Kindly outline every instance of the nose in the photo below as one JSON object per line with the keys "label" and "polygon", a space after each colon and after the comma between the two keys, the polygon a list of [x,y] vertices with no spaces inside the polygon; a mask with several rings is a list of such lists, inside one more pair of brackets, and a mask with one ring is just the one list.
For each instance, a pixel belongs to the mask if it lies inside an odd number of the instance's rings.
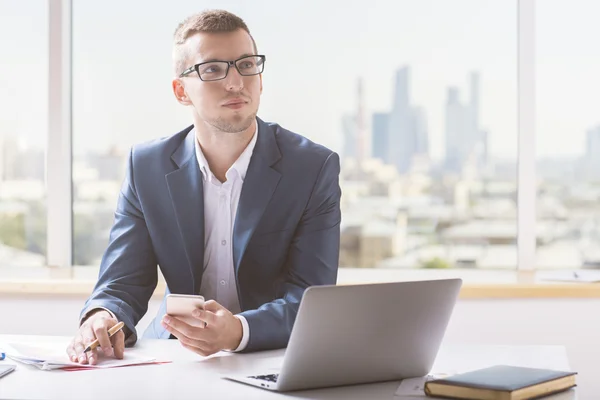
{"label": "nose", "polygon": [[243,77],[233,64],[229,69],[227,76],[225,79],[226,90],[230,91],[241,91],[244,86]]}

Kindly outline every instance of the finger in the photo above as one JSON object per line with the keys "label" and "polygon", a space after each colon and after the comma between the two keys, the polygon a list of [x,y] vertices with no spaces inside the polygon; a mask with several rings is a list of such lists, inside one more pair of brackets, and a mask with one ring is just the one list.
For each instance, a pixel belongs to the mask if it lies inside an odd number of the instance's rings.
{"label": "finger", "polygon": [[76,355],[76,359],[75,362],[78,362],[82,364],[87,364],[88,360],[87,356],[84,352],[85,347],[83,344],[83,340],[80,339],[75,342],[73,347]]}
{"label": "finger", "polygon": [[97,349],[94,349],[87,352],[86,355],[88,359],[89,364],[91,365],[95,365],[97,362],[99,358]]}
{"label": "finger", "polygon": [[[178,320],[180,328],[179,329],[172,324],[166,324],[163,319],[163,326],[181,342],[191,345],[198,346],[205,346],[207,342],[203,334],[204,328],[195,328],[188,325]],[[182,325],[186,326],[186,329],[188,332],[180,330]],[[188,334],[189,330],[193,332],[192,335]],[[171,322],[176,318],[170,318]]]}
{"label": "finger", "polygon": [[80,332],[78,339],[75,344],[75,349],[77,356],[77,362],[87,364],[89,360],[88,355],[93,356],[97,354],[91,352],[85,353],[84,351],[87,345],[92,342],[96,339],[92,330],[90,326],[86,325],[83,325],[83,328]]}
{"label": "finger", "polygon": [[188,342],[192,340],[191,338],[187,336],[181,327],[183,323],[179,323],[182,321],[174,321],[177,319],[172,317],[170,318],[164,318],[161,322],[162,326],[168,331],[181,341],[185,341]]}
{"label": "finger", "polygon": [[123,359],[124,355],[124,344],[125,336],[124,332],[120,329],[111,339],[111,340],[114,350],[115,357],[118,359]]}
{"label": "finger", "polygon": [[[84,351],[88,344],[96,340],[93,330],[88,326],[86,326],[83,331],[78,342],[75,347],[76,347],[78,361],[85,364],[86,363],[95,364],[98,359],[98,354],[96,349],[84,353]],[[78,346],[81,345],[81,347]]]}
{"label": "finger", "polygon": [[75,339],[75,337],[69,344],[66,349],[66,352],[69,358],[72,362],[76,362],[77,360],[77,354],[74,347]]}
{"label": "finger", "polygon": [[192,312],[193,316],[201,321],[205,322],[208,325],[212,325],[216,324],[218,320],[217,316],[214,312],[198,309]]}
{"label": "finger", "polygon": [[92,328],[95,336],[98,340],[101,349],[106,356],[111,356],[113,353],[112,347],[110,339],[108,335],[108,329],[112,321],[104,319],[98,319],[94,321]]}
{"label": "finger", "polygon": [[204,310],[210,311],[214,313],[221,309],[225,308],[217,302],[213,300],[210,300],[204,303]]}
{"label": "finger", "polygon": [[167,326],[165,327],[170,327],[174,329],[184,335],[195,340],[198,329],[177,318],[170,316],[165,315],[161,322]]}

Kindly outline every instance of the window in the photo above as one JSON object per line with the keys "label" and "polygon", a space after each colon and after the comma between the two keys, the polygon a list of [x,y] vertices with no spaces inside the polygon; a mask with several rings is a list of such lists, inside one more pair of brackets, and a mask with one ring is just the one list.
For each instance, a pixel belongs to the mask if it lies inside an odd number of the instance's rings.
{"label": "window", "polygon": [[[459,1],[357,2],[346,5],[344,17],[331,26],[331,15],[338,15],[338,3],[313,1],[294,4],[263,0],[262,7],[251,7],[244,1],[230,1],[226,9],[244,16],[263,54],[268,54],[259,117],[282,125],[338,151],[343,158],[342,188],[344,192],[341,267],[379,267],[383,268],[430,267],[516,268],[516,26],[516,3],[472,0]],[[171,38],[178,21],[199,9],[195,1],[182,1],[145,9],[143,19],[140,15],[141,2],[108,2],[101,7],[76,1],[73,10],[74,138],[73,178],[74,190],[74,264],[98,265],[107,242],[129,147],[136,142],[173,134],[191,123],[187,111],[176,102],[171,92]],[[111,29],[104,28],[107,20],[111,20]]]}
{"label": "window", "polygon": [[536,115],[537,141],[537,255],[537,268],[597,268],[600,264],[600,110],[600,56],[597,50],[597,39],[600,35],[600,26],[597,21],[600,10],[600,3],[583,0],[546,0],[536,2],[536,21],[537,55],[536,63],[537,89],[537,111]]}
{"label": "window", "polygon": [[[171,91],[171,38],[179,20],[193,9],[194,2],[189,2],[187,10],[178,7],[177,2],[147,7],[143,1],[124,2],[112,0],[99,5],[85,1],[76,1],[73,5],[73,227],[73,261],[75,265],[98,266],[106,246],[122,181],[124,176],[128,151],[133,144],[173,134],[190,124],[186,110],[177,103]],[[106,28],[109,20],[111,29]]]}
{"label": "window", "polygon": [[0,69],[0,155],[0,267],[25,267],[46,265],[46,209],[45,158],[48,117],[48,10],[47,1],[39,0],[20,2],[0,0],[0,52],[1,56]]}
{"label": "window", "polygon": [[[330,60],[322,68],[323,79],[309,86],[313,93],[325,92],[311,101],[309,115],[321,115],[326,122],[325,132],[339,132],[335,119],[341,114],[342,145],[337,148],[343,155],[343,217],[341,265],[346,267],[387,268],[458,268],[513,269],[517,267],[516,182],[517,138],[516,112],[517,108],[516,3],[492,1],[422,1],[402,2],[376,1],[351,9],[332,35],[326,33],[326,15],[312,25],[324,30],[305,33],[302,41],[313,40],[305,48],[320,48],[318,57]],[[316,118],[306,132],[320,132],[320,121]],[[318,46],[324,40],[331,41],[325,46]]]}

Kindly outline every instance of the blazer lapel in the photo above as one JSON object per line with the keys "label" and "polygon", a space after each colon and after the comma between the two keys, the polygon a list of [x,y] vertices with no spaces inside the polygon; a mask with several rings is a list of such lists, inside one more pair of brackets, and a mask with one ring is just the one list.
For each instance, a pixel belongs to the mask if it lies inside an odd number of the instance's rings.
{"label": "blazer lapel", "polygon": [[182,240],[183,241],[191,275],[191,293],[197,294],[200,288],[204,264],[204,216],[203,181],[195,153],[195,133],[190,126],[188,133],[183,143],[170,158],[178,165],[179,169],[166,175],[166,179]]}
{"label": "blazer lapel", "polygon": [[240,196],[233,234],[233,245],[234,267],[237,276],[240,263],[247,246],[279,182],[281,174],[271,167],[282,157],[276,142],[274,130],[257,117],[258,129],[258,138],[248,168]]}

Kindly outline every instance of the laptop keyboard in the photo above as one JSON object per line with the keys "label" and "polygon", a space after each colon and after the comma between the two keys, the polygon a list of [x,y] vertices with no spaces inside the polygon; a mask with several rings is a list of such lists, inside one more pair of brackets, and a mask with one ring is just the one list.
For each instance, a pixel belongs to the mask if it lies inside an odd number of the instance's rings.
{"label": "laptop keyboard", "polygon": [[276,383],[278,378],[279,374],[269,374],[267,375],[261,375],[253,376],[249,376],[249,378],[255,378],[253,379],[263,380]]}

